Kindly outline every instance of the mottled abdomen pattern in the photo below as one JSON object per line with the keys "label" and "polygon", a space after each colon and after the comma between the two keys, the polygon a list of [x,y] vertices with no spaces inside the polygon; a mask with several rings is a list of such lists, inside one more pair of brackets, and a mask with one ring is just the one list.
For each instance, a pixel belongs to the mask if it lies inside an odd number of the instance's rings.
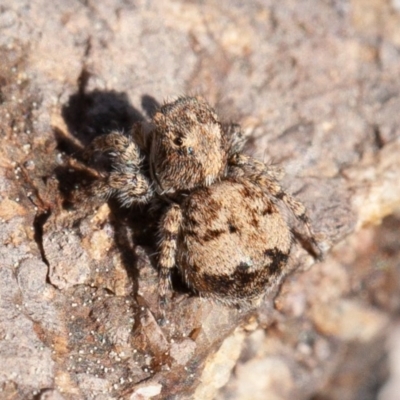
{"label": "mottled abdomen pattern", "polygon": [[268,194],[263,191],[261,187],[247,180],[238,178],[231,178],[214,184],[212,188],[206,187],[196,190],[182,205],[182,229],[178,241],[177,264],[189,286],[203,296],[217,298],[225,303],[239,304],[257,299],[264,294],[266,290],[280,275],[289,255],[292,239],[290,229]]}

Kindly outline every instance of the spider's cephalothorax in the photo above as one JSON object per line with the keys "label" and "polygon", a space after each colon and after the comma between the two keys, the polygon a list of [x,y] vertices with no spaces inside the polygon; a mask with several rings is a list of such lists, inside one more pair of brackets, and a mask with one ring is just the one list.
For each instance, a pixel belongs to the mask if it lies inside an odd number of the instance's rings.
{"label": "spider's cephalothorax", "polygon": [[152,177],[159,192],[171,196],[177,192],[188,191],[203,185],[210,185],[217,179],[225,174],[228,154],[224,132],[214,110],[205,102],[196,98],[180,98],[176,102],[162,106],[153,118],[154,128],[152,133],[150,161]]}
{"label": "spider's cephalothorax", "polygon": [[111,162],[111,171],[101,177],[90,189],[93,194],[104,199],[114,195],[126,206],[142,202],[164,203],[164,213],[159,224],[160,241],[158,255],[160,281],[159,288],[160,296],[164,300],[168,288],[172,269],[177,267],[190,288],[202,296],[214,298],[229,304],[254,305],[281,276],[288,258],[292,242],[291,229],[285,216],[280,210],[277,203],[282,202],[305,227],[313,245],[316,244],[307,219],[304,206],[283,190],[279,184],[280,170],[242,154],[243,137],[239,126],[234,124],[222,124],[213,109],[203,100],[191,97],[182,97],[172,103],[165,104],[153,116],[146,138],[141,137],[146,130],[139,125],[135,126],[131,138],[115,132],[95,139],[85,154],[90,157],[97,153],[107,153]]}

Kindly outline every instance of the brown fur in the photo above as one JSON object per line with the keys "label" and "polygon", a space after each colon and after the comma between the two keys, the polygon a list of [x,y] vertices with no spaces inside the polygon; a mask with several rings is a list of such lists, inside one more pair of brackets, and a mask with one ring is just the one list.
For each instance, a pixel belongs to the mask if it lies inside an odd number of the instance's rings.
{"label": "brown fur", "polygon": [[177,267],[190,287],[202,296],[211,297],[231,304],[248,305],[255,304],[280,276],[289,256],[292,240],[291,230],[284,216],[276,204],[281,200],[305,226],[311,240],[315,244],[304,206],[290,195],[284,192],[279,183],[281,171],[277,168],[269,166],[241,153],[244,141],[238,124],[221,124],[215,112],[205,101],[198,98],[182,97],[172,103],[164,104],[153,117],[149,136],[143,137],[144,130],[137,124],[132,135],[135,141],[116,132],[96,139],[87,151],[87,156],[92,157],[97,153],[108,153],[111,165],[111,173],[102,177],[92,191],[97,196],[105,198],[114,195],[125,205],[147,201],[169,204],[160,223],[159,267],[160,271],[160,297],[165,300],[172,268]]}

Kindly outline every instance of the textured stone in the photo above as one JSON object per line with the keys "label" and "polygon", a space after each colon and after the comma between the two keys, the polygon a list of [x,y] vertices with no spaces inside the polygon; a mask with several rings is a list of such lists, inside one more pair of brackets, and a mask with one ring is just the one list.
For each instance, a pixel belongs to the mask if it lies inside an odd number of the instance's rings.
{"label": "textured stone", "polygon": [[[386,377],[383,358],[385,339],[390,331],[392,317],[400,310],[398,246],[399,218],[391,215],[400,207],[400,166],[399,162],[400,108],[400,16],[397,2],[359,0],[319,2],[309,0],[259,1],[139,1],[105,0],[100,2],[3,0],[0,9],[0,267],[0,360],[5,366],[0,375],[1,397],[13,399],[39,398],[43,399],[192,398],[244,399],[267,390],[271,398],[332,399],[372,398]],[[285,186],[308,206],[311,221],[327,257],[318,264],[297,244],[294,249],[286,280],[272,292],[257,311],[246,313],[189,295],[181,281],[174,279],[174,297],[167,308],[167,324],[160,324],[155,263],[154,216],[146,209],[122,210],[113,203],[101,206],[71,201],[70,192],[92,177],[79,163],[79,151],[97,135],[116,129],[126,132],[134,121],[146,119],[162,100],[183,94],[202,93],[226,119],[241,123],[249,140],[246,150],[264,160],[281,164],[286,169]],[[394,391],[392,379],[382,392],[384,400]],[[395,354],[395,343],[388,348]]]}

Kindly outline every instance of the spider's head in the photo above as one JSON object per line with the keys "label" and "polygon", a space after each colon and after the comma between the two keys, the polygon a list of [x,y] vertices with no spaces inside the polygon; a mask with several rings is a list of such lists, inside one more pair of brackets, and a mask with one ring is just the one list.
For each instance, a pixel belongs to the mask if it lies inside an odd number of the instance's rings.
{"label": "spider's head", "polygon": [[188,191],[197,187],[209,185],[225,173],[228,156],[221,126],[214,110],[203,100],[191,97],[183,97],[173,102],[162,106],[153,119],[154,126],[150,159],[153,178],[157,183],[160,193],[171,194]]}

